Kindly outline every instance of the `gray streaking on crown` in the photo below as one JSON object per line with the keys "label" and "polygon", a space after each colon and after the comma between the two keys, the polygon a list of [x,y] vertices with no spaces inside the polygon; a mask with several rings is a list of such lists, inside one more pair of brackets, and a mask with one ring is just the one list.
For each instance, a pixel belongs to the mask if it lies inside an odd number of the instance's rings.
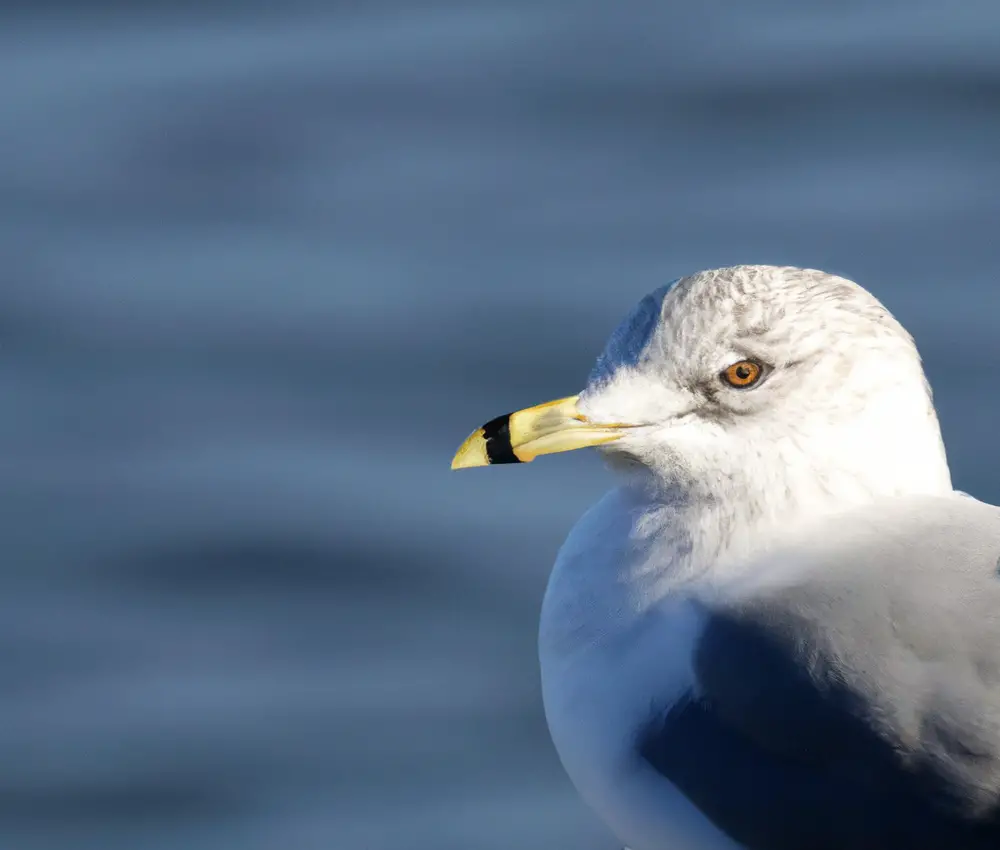
{"label": "gray streaking on crown", "polygon": [[[615,332],[577,406],[593,422],[629,423],[621,438],[601,446],[622,481],[578,522],[558,555],[543,605],[539,645],[546,715],[560,758],[582,795],[632,850],[719,850],[743,846],[763,850],[976,850],[1000,846],[1000,510],[954,492],[929,391],[913,340],[880,303],[857,284],[819,271],[742,265],[694,275],[654,294]],[[765,377],[749,389],[735,389],[719,379],[728,366],[748,358],[762,365]]]}

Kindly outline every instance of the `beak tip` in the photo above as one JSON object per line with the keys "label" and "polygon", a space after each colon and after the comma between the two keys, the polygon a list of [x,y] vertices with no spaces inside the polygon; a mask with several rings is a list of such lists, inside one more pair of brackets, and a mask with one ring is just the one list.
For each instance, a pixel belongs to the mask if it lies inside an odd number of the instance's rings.
{"label": "beak tip", "polygon": [[468,468],[472,468],[475,464],[470,462],[459,455],[456,455],[452,460],[450,466],[450,470],[456,470]]}
{"label": "beak tip", "polygon": [[454,470],[484,466],[490,463],[486,449],[486,443],[483,429],[478,429],[469,436],[462,444],[452,459],[450,468]]}

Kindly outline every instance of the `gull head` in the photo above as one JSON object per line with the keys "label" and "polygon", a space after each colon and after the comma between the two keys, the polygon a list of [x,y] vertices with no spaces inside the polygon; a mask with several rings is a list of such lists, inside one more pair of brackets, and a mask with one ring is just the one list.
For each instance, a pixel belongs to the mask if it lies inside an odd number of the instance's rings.
{"label": "gull head", "polygon": [[580,394],[493,419],[467,439],[453,461],[453,468],[530,460],[541,454],[599,445],[615,469],[647,484],[725,498],[739,489],[750,499],[755,492],[803,492],[844,502],[864,501],[876,496],[951,491],[950,478],[929,388],[913,338],[875,297],[853,281],[815,270],[768,266],[738,266],[693,274],[648,294],[613,332]]}

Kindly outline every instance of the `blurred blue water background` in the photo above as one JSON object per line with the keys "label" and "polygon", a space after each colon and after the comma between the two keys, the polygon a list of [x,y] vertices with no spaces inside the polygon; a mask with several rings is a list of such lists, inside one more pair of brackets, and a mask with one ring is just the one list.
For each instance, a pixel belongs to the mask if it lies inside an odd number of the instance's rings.
{"label": "blurred blue water background", "polygon": [[795,263],[841,272],[866,284],[915,332],[934,384],[958,487],[1000,502],[1000,340],[1000,7],[993,0],[805,3],[780,0],[639,5],[548,1],[396,3],[5,4],[0,23],[0,850],[340,850],[597,850],[615,845],[566,782],[544,732],[535,664],[535,623],[548,568],[565,531],[610,480],[594,456],[563,456],[527,467],[449,474],[450,455],[469,430],[494,414],[578,390],[609,330],[641,294],[688,271],[738,262]]}

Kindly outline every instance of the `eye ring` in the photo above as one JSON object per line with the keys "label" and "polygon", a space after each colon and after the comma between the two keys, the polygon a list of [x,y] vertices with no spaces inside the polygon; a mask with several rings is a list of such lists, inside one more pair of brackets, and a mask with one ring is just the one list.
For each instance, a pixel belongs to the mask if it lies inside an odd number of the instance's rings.
{"label": "eye ring", "polygon": [[748,389],[756,385],[763,377],[765,373],[765,368],[763,364],[753,359],[744,359],[732,364],[720,373],[720,379],[727,385],[736,389]]}

